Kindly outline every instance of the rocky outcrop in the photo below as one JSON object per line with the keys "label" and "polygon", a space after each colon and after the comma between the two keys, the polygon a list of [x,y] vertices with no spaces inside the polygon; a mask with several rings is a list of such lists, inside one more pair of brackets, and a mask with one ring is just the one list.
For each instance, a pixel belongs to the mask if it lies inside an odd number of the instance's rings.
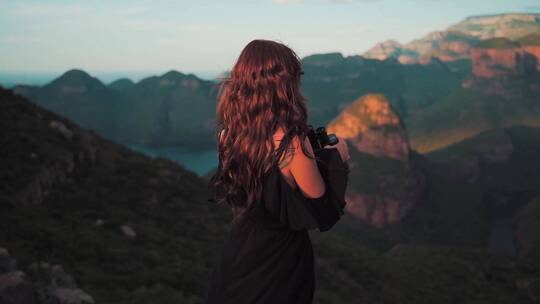
{"label": "rocky outcrop", "polygon": [[394,108],[388,101],[384,95],[376,94],[368,94],[353,102],[343,110],[341,114],[329,123],[327,127],[328,132],[337,134],[346,139],[359,151],[376,156],[382,156],[402,160],[408,159],[409,148],[409,144],[404,124]]}
{"label": "rocky outcrop", "polygon": [[64,272],[63,267],[58,264],[52,265],[45,262],[35,262],[31,264],[26,272],[16,268],[18,267],[15,259],[9,255],[8,251],[4,248],[0,248],[0,303],[5,304],[95,304],[94,299],[82,289],[78,288],[75,279],[70,275]]}
{"label": "rocky outcrop", "polygon": [[507,100],[518,100],[523,98],[528,95],[533,95],[540,92],[540,87],[535,79],[540,70],[540,35],[530,35],[518,40],[514,41],[504,38],[495,38],[482,41],[474,47],[471,53],[472,65],[472,75],[462,81],[462,88],[473,88],[480,91],[487,96],[495,96],[502,97]]}
{"label": "rocky outcrop", "polygon": [[358,99],[344,109],[342,113],[327,125],[327,131],[345,139],[348,143],[351,154],[351,176],[346,196],[347,206],[345,210],[355,218],[359,219],[376,227],[382,227],[399,222],[416,204],[422,195],[425,187],[425,178],[417,164],[417,157],[410,149],[405,126],[394,108],[382,94],[368,94]]}

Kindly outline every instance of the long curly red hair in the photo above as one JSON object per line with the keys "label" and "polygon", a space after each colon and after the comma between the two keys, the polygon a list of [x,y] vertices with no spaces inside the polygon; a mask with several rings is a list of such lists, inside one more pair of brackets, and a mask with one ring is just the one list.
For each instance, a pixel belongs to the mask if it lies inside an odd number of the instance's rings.
{"label": "long curly red hair", "polygon": [[[307,122],[307,110],[304,97],[300,91],[300,78],[303,73],[300,59],[292,49],[280,42],[258,39],[248,43],[242,51],[229,75],[220,80],[216,112],[216,139],[218,143],[218,169],[211,179],[215,192],[214,200],[218,203],[225,202],[232,207],[234,216],[242,215],[252,208],[254,203],[262,198],[262,178],[281,158],[284,153],[290,151],[290,144],[294,135],[298,136],[304,154],[314,158],[306,152],[304,141],[308,131]],[[279,147],[275,147],[273,135],[280,126],[285,132]]]}

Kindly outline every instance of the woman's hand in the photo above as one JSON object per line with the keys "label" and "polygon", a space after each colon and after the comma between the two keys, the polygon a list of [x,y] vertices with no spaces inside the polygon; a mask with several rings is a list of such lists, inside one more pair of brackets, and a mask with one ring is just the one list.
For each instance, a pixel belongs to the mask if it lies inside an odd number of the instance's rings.
{"label": "woman's hand", "polygon": [[336,145],[330,146],[325,146],[324,148],[330,149],[337,148],[343,162],[347,162],[350,158],[348,147],[348,146],[345,139],[340,137],[338,137],[338,142]]}

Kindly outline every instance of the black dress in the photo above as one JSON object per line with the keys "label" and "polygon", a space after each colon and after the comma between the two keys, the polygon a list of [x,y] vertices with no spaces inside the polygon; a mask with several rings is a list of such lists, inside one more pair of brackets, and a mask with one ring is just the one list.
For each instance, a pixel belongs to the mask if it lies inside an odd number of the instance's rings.
{"label": "black dress", "polygon": [[312,303],[315,286],[314,259],[313,250],[308,230],[318,228],[321,232],[330,229],[341,217],[345,205],[344,196],[348,174],[348,165],[342,162],[335,149],[323,149],[328,151],[316,151],[316,155],[321,156],[326,160],[318,164],[326,185],[326,193],[320,198],[314,199],[305,197],[299,190],[291,187],[284,178],[277,164],[263,176],[263,197],[260,202],[256,202],[248,215],[232,223],[229,237],[221,253],[220,259],[212,272],[205,296],[205,304],[226,304],[230,303],[241,304],[291,303],[297,304]]}

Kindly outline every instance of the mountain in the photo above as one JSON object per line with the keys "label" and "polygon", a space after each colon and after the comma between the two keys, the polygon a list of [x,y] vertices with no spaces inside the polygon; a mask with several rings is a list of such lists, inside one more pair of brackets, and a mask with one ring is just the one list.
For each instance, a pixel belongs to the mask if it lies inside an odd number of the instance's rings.
{"label": "mountain", "polygon": [[364,57],[382,60],[389,58],[395,58],[404,64],[422,63],[424,64],[430,61],[432,57],[437,58],[444,62],[470,58],[472,48],[481,40],[496,38],[505,38],[514,40],[530,34],[536,34],[540,33],[540,14],[503,14],[499,15],[476,16],[470,17],[459,23],[451,26],[445,30],[432,32],[424,37],[402,45],[394,41],[388,41],[378,44],[363,54]]}
{"label": "mountain", "polygon": [[359,96],[371,93],[379,93],[385,95],[401,116],[405,117],[422,109],[448,94],[456,88],[460,87],[462,80],[469,71],[454,71],[438,60],[434,60],[430,63],[425,65],[416,64],[410,65],[403,65],[393,59],[383,60],[367,59],[360,56],[349,56],[345,57],[338,53],[331,53],[308,56],[302,59],[303,68],[305,73],[302,80],[302,92],[306,96],[309,115],[311,122],[318,125],[325,125],[338,115],[349,104]]}
{"label": "mountain", "polygon": [[213,141],[216,91],[214,82],[202,80],[191,74],[186,75],[177,71],[170,71],[160,76],[152,76],[135,83],[127,79],[119,79],[108,86],[81,70],[70,70],[43,87],[17,86],[13,90],[34,102],[75,121],[85,128],[89,128],[106,137],[121,143],[151,146],[177,146],[195,149],[207,149],[214,148]]}
{"label": "mountain", "polygon": [[193,149],[209,149],[215,147],[214,136],[217,89],[214,82],[199,79],[193,74],[186,74],[176,71],[170,71],[162,75],[144,78],[124,93],[125,98],[131,102],[120,110],[126,116],[122,121],[122,125],[119,133],[122,134],[121,142],[134,142],[150,146],[181,146]]}
{"label": "mountain", "polygon": [[[340,53],[316,54],[301,58],[305,74],[302,80],[302,91],[306,97],[310,124],[322,126],[326,125],[359,96],[372,93],[383,94],[408,126],[412,148],[424,153],[445,146],[492,127],[497,124],[481,122],[493,114],[478,113],[474,108],[468,117],[479,120],[476,130],[466,127],[449,128],[448,136],[438,131],[443,126],[452,125],[438,111],[452,99],[461,98],[454,103],[464,105],[468,99],[475,99],[480,108],[492,96],[518,100],[531,98],[538,89],[533,80],[509,80],[512,84],[482,79],[496,76],[525,78],[532,77],[539,67],[539,14],[505,14],[501,15],[472,17],[441,32],[434,32],[404,45],[392,40],[382,43],[362,56],[344,56]],[[44,87],[16,86],[16,92],[47,108],[72,119],[81,125],[120,143],[157,147],[181,147],[197,150],[215,149],[214,140],[215,109],[218,90],[216,81],[205,81],[192,74],[171,71],[159,76],[152,76],[135,83],[123,78],[107,86],[80,70],[71,70]],[[536,125],[536,116],[525,113],[525,117],[512,117],[512,124]],[[516,101],[517,111],[525,111],[524,101]],[[506,44],[520,47],[501,47]]]}
{"label": "mountain", "polygon": [[[370,84],[374,88],[373,92],[383,93],[396,108],[408,127],[410,142],[412,149],[425,153],[446,147],[489,130],[517,125],[538,126],[540,121],[537,99],[540,89],[537,83],[540,64],[540,14],[503,14],[499,15],[471,17],[443,31],[431,33],[422,38],[410,42],[404,45],[392,40],[383,42],[364,54],[368,58],[375,58],[384,64],[396,59],[401,65],[400,70],[405,85],[393,92],[387,89],[383,91]],[[430,72],[418,73],[420,65],[430,66]],[[377,74],[373,79],[388,83],[389,79],[381,80]],[[441,67],[436,71],[437,64]],[[409,66],[415,68],[407,70]]]}
{"label": "mountain", "polygon": [[124,101],[122,96],[111,90],[97,79],[93,77],[81,70],[74,69],[66,72],[62,75],[51,82],[42,87],[18,86],[14,88],[15,92],[22,95],[54,112],[70,118],[74,120],[83,127],[93,129],[97,132],[113,139],[116,134],[117,122],[121,115],[118,108]]}
{"label": "mountain", "polygon": [[368,94],[354,101],[344,109],[340,115],[330,122],[327,127],[327,131],[335,134],[345,139],[357,150],[376,156],[384,156],[390,158],[401,160],[406,160],[409,156],[409,144],[404,124],[397,112],[383,95],[379,94]]}
{"label": "mountain", "polygon": [[452,31],[446,32],[432,32],[423,38],[415,40],[403,45],[393,41],[388,41],[378,44],[374,47],[362,55],[364,57],[382,60],[389,58],[396,58],[401,64],[409,64],[420,63],[425,64],[431,61],[432,56],[443,61],[454,61],[462,59],[468,59],[471,48],[479,39],[460,32]]}
{"label": "mountain", "polygon": [[409,126],[412,147],[421,152],[427,152],[436,150],[476,135],[484,131],[517,125],[534,126],[540,126],[540,105],[537,101],[537,97],[540,92],[540,88],[537,83],[540,76],[539,62],[540,58],[540,34],[531,34],[515,41],[505,38],[493,38],[480,41],[471,51],[472,67],[472,73],[463,79],[461,88],[456,88],[452,93],[436,102],[431,106],[426,108],[416,117],[411,117],[407,122]]}
{"label": "mountain", "polygon": [[344,58],[342,54],[338,52],[332,52],[334,53],[316,54],[307,56],[303,58],[302,59],[302,64],[304,64],[321,67],[330,67],[334,65],[338,64],[344,60]]}
{"label": "mountain", "polygon": [[412,147],[418,151],[424,153],[440,149],[489,130],[519,125],[536,127],[540,125],[540,104],[538,100],[540,89],[538,82],[540,78],[540,35],[532,34],[515,41],[505,38],[495,38],[483,40],[472,49],[472,73],[463,78],[461,87],[455,88],[453,92],[423,109],[416,117],[410,116],[406,121],[409,128]]}
{"label": "mountain", "polygon": [[416,159],[411,153],[405,126],[397,112],[383,95],[377,94],[368,94],[358,99],[345,108],[340,115],[330,122],[327,127],[327,132],[335,134],[347,141],[351,153],[350,168],[350,177],[346,197],[347,204],[346,209],[349,214],[376,227],[381,227],[399,222],[413,209],[425,190],[425,180],[422,172],[417,168]]}
{"label": "mountain", "polygon": [[491,80],[477,80],[474,86],[459,88],[430,107],[423,110],[422,114],[406,121],[412,148],[422,153],[438,150],[479,134],[485,131],[519,125],[536,127],[540,126],[540,105],[537,98],[539,92],[536,84],[540,78],[537,74],[524,79],[510,79],[504,82],[495,82]]}
{"label": "mountain", "polygon": [[[477,219],[486,219],[490,222],[491,230],[489,241],[492,247],[500,247],[509,254],[516,254],[524,258],[538,259],[538,247],[536,235],[536,230],[540,216],[537,199],[540,195],[540,173],[537,169],[540,163],[540,129],[520,126],[487,131],[446,148],[427,154],[428,158],[434,163],[433,168],[454,182],[466,181],[469,186],[459,187],[460,192],[472,186],[479,191],[477,203],[471,204],[470,197],[468,204],[487,209],[483,211],[478,211]],[[453,216],[456,210],[447,212],[448,218]],[[462,208],[461,212],[455,214],[456,219],[464,214]],[[457,195],[449,193],[449,198]],[[459,189],[453,184],[452,189]],[[455,198],[453,202],[461,202]]]}
{"label": "mountain", "polygon": [[151,159],[104,138],[92,131],[81,128],[72,121],[28,101],[10,91],[0,89],[0,128],[3,132],[0,138],[0,181],[0,243],[18,260],[19,268],[26,272],[32,263],[43,261],[52,264],[61,264],[65,270],[76,278],[79,286],[99,303],[133,303],[132,299],[137,298],[137,303],[151,303],[174,300],[178,302],[201,301],[209,271],[226,236],[228,211],[206,202],[209,195],[206,181],[179,165],[162,158]]}
{"label": "mountain", "polygon": [[390,57],[395,58],[399,58],[403,53],[403,46],[398,42],[394,40],[388,40],[381,43],[376,44],[373,48],[361,55],[366,58],[376,59],[380,60],[384,60]]}
{"label": "mountain", "polygon": [[[67,72],[44,87],[16,86],[13,90],[34,102],[75,121],[85,128],[89,128],[110,139],[120,143],[159,147],[183,147],[195,150],[214,149],[215,110],[218,87],[216,82],[201,80],[192,74],[170,71],[160,76],[151,76],[134,83],[126,79],[120,79],[107,86],[80,69]],[[379,61],[355,56],[344,57],[339,53],[310,55],[302,59],[305,74],[301,85],[307,101],[310,123],[321,126],[326,124],[341,112],[344,107],[359,96],[373,92],[384,94],[403,117],[416,112],[444,96],[460,85],[468,68],[452,70],[437,59],[426,65],[402,65],[394,60]]]}
{"label": "mountain", "polygon": [[[17,304],[48,303],[61,299],[73,303],[201,303],[212,266],[216,263],[229,231],[230,210],[208,203],[209,193],[206,181],[175,163],[161,158],[152,159],[113,142],[7,90],[0,89],[0,146],[0,159],[0,242],[5,250],[0,250],[0,301],[15,299]],[[469,303],[534,303],[535,284],[540,278],[536,261],[491,253],[481,245],[485,236],[477,227],[482,211],[467,187],[455,192],[456,183],[441,183],[442,177],[429,178],[430,187],[425,199],[400,223],[380,228],[342,223],[326,233],[310,232],[314,246],[317,286],[314,303],[344,303],[369,302],[402,303],[404,298],[413,303],[458,302]],[[426,167],[430,162],[421,156],[421,165]],[[428,165],[430,177],[436,168]]]}
{"label": "mountain", "polygon": [[133,87],[135,84],[133,81],[127,78],[121,78],[112,82],[107,86],[110,88],[120,91],[124,91]]}

